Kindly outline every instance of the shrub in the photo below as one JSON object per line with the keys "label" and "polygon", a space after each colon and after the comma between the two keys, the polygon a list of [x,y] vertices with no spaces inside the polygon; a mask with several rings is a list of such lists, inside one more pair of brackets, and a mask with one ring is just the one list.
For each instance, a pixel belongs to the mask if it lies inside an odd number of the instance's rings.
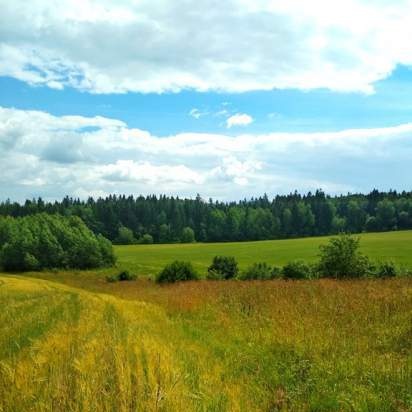
{"label": "shrub", "polygon": [[365,276],[369,273],[371,265],[369,259],[359,251],[359,239],[346,234],[340,234],[342,235],[330,239],[328,244],[320,246],[320,260],[318,266],[318,272],[321,277],[332,277],[336,278],[351,277],[360,277]]}
{"label": "shrub", "polygon": [[156,278],[156,282],[161,283],[172,283],[177,281],[181,281],[198,280],[199,278],[197,273],[190,262],[179,261],[175,261],[170,264],[166,265],[162,271],[158,274]]}
{"label": "shrub", "polygon": [[288,263],[284,266],[282,270],[282,274],[285,279],[307,279],[311,278],[312,274],[312,267],[303,261],[299,260],[295,260]]}
{"label": "shrub", "polygon": [[265,262],[258,262],[260,263],[255,263],[250,266],[243,272],[239,274],[238,279],[243,280],[268,280],[277,277],[279,273],[279,269],[275,267],[273,268]]}
{"label": "shrub", "polygon": [[390,261],[385,261],[387,262],[379,262],[376,268],[375,275],[378,277],[394,277],[399,275],[400,274],[400,270],[399,268],[394,262]]}
{"label": "shrub", "polygon": [[181,241],[183,243],[194,243],[195,241],[195,234],[192,228],[188,227],[186,227],[182,230]]}
{"label": "shrub", "polygon": [[106,276],[106,281],[108,282],[127,281],[132,281],[137,280],[137,275],[133,274],[132,275],[129,271],[125,270],[116,275],[115,274]]}
{"label": "shrub", "polygon": [[118,280],[121,281],[133,281],[137,279],[137,275],[133,274],[132,274],[128,271],[123,271],[118,274]]}
{"label": "shrub", "polygon": [[124,226],[121,226],[118,230],[118,235],[114,242],[118,244],[125,245],[135,244],[136,243],[136,239],[135,238],[132,230]]}
{"label": "shrub", "polygon": [[217,280],[225,280],[233,278],[237,275],[238,271],[238,265],[234,257],[220,256],[214,256],[212,263],[210,266],[209,265],[207,278]]}
{"label": "shrub", "polygon": [[106,281],[110,283],[113,283],[118,281],[119,280],[117,275],[110,275],[106,276]]}
{"label": "shrub", "polygon": [[140,238],[139,243],[144,244],[153,244],[153,239],[152,235],[148,234],[145,234]]}

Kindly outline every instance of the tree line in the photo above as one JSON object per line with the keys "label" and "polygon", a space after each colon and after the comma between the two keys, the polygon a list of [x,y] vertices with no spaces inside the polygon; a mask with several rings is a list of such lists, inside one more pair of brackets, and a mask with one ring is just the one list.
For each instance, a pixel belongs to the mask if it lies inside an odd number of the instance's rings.
{"label": "tree line", "polygon": [[163,195],[159,196],[122,196],[113,195],[103,198],[83,200],[66,197],[61,201],[46,202],[41,199],[28,200],[23,204],[8,200],[0,203],[0,215],[18,217],[40,213],[57,214],[80,217],[95,234],[100,234],[114,242],[121,243],[166,243],[199,241],[208,242],[258,240],[335,234],[340,232],[355,233],[377,231],[412,229],[412,192],[382,192],[374,190],[368,194],[351,194],[335,196],[326,195],[321,189],[314,193],[279,195],[270,200],[267,195],[256,198],[234,202],[224,202],[202,199],[200,195],[193,199],[182,199]]}

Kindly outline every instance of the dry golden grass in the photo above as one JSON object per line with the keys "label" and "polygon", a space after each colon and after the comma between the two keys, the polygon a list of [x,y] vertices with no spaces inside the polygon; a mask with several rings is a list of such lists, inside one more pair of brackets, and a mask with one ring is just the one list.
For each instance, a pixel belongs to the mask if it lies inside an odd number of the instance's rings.
{"label": "dry golden grass", "polygon": [[59,279],[62,283],[9,275],[0,276],[0,345],[0,411],[384,411],[412,411],[412,279],[340,281],[327,280],[294,282],[282,281],[252,282],[191,282],[165,286],[159,286],[147,280],[109,284],[92,277],[66,275],[41,274],[45,277]]}

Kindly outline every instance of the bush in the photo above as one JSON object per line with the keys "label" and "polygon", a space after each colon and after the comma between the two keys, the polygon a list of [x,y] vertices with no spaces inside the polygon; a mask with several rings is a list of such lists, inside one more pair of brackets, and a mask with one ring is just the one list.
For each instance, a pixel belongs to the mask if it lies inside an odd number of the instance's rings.
{"label": "bush", "polygon": [[258,262],[260,263],[255,263],[250,266],[243,272],[239,274],[238,279],[241,280],[268,280],[280,277],[280,269],[276,267],[272,267],[264,262]]}
{"label": "bush", "polygon": [[119,280],[117,275],[110,275],[106,276],[106,281],[110,283],[113,283],[118,281]]}
{"label": "bush", "polygon": [[132,274],[128,271],[123,271],[118,274],[118,280],[121,281],[133,281],[137,279],[137,275],[133,274]]}
{"label": "bush", "polygon": [[172,283],[177,281],[181,281],[198,280],[199,278],[197,273],[190,262],[179,261],[175,261],[170,264],[166,265],[162,271],[158,274],[156,278],[156,282],[161,283]]}
{"label": "bush", "polygon": [[212,263],[210,266],[209,265],[207,278],[214,280],[225,280],[233,278],[238,274],[238,265],[234,257],[220,256],[214,256]]}
{"label": "bush", "polygon": [[195,234],[192,228],[188,227],[186,227],[182,230],[181,241],[183,243],[194,243],[195,241]]}
{"label": "bush", "polygon": [[118,244],[125,245],[135,244],[136,243],[136,239],[135,238],[132,230],[124,226],[121,226],[118,230],[118,235],[114,242]]}
{"label": "bush", "polygon": [[65,217],[58,215],[49,215],[44,213],[18,218],[0,218],[0,265],[4,270],[15,271],[68,268],[84,269],[114,265],[115,259],[111,242],[102,236],[92,233],[79,217]]}
{"label": "bush", "polygon": [[139,243],[144,244],[152,244],[154,243],[152,235],[148,234],[145,234],[139,239]]}
{"label": "bush", "polygon": [[320,260],[318,266],[318,272],[321,277],[332,277],[336,278],[353,277],[359,277],[366,276],[370,271],[371,264],[368,258],[359,251],[359,239],[346,234],[341,235],[330,239],[328,245],[320,245]]}
{"label": "bush", "polygon": [[133,274],[126,270],[127,271],[123,271],[116,275],[110,275],[106,276],[106,281],[108,282],[127,281],[132,281],[137,280],[137,275]]}
{"label": "bush", "polygon": [[311,266],[300,260],[296,260],[288,263],[284,266],[282,270],[282,274],[285,279],[310,279],[312,276],[312,270]]}
{"label": "bush", "polygon": [[378,277],[394,277],[399,275],[400,273],[400,269],[394,262],[390,261],[385,261],[387,262],[382,262],[378,263],[378,264],[375,271],[375,275]]}

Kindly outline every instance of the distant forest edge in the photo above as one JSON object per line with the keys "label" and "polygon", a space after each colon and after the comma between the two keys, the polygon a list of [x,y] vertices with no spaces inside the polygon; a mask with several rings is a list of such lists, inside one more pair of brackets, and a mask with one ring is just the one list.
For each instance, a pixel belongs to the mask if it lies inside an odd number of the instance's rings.
{"label": "distant forest edge", "polygon": [[165,243],[203,241],[208,242],[259,240],[335,234],[341,232],[353,233],[412,229],[412,192],[382,192],[374,190],[368,194],[353,194],[330,196],[320,190],[303,195],[296,192],[288,195],[279,195],[272,199],[265,196],[234,202],[205,201],[199,195],[194,199],[181,199],[177,197],[159,196],[120,196],[112,195],[105,198],[82,200],[65,197],[62,201],[46,202],[40,198],[36,200],[27,200],[23,205],[9,200],[0,203],[0,215],[18,217],[42,213],[57,214],[80,217],[95,234],[100,234],[114,242],[122,244],[139,243]]}

